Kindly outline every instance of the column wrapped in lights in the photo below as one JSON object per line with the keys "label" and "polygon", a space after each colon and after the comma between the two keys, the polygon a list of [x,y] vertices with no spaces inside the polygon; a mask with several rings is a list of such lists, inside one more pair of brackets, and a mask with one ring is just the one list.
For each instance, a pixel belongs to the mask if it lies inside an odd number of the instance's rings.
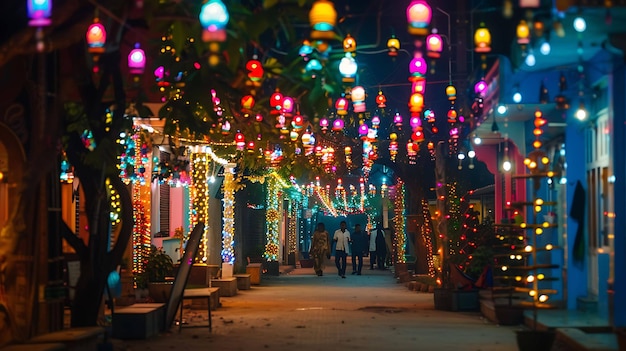
{"label": "column wrapped in lights", "polygon": [[289,244],[288,247],[288,252],[289,254],[297,252],[298,244],[297,229],[297,225],[299,217],[299,211],[302,207],[301,202],[297,200],[293,200],[290,202],[289,213],[289,219],[287,231]]}
{"label": "column wrapped in lights", "polygon": [[422,213],[423,217],[423,224],[420,228],[420,236],[424,244],[427,253],[427,257],[428,275],[434,278],[436,271],[433,256],[432,229],[431,212],[430,214],[429,205],[427,199],[423,198],[421,202]]}
{"label": "column wrapped in lights", "polygon": [[235,199],[234,197],[237,185],[234,178],[236,164],[232,163],[228,163],[225,168],[223,187],[224,194],[223,201],[223,217],[222,240],[222,250],[221,254],[222,258],[222,262],[233,264],[235,260],[234,243],[234,211]]}
{"label": "column wrapped in lights", "polygon": [[150,253],[151,243],[149,225],[145,211],[145,208],[141,200],[140,186],[132,186],[133,208],[133,213],[134,221],[132,239],[132,273],[135,275],[142,273],[145,269],[145,261]]}
{"label": "column wrapped in lights", "polygon": [[[197,147],[191,155],[191,167],[192,183],[190,189],[191,206],[190,213],[190,231],[198,222],[208,223],[209,211],[209,197],[208,180],[210,172],[210,157]],[[208,226],[205,225],[198,251],[198,255],[195,259],[203,262],[207,262],[208,256]]]}
{"label": "column wrapped in lights", "polygon": [[394,228],[395,234],[393,243],[395,247],[395,251],[397,255],[396,259],[397,263],[406,263],[405,253],[405,219],[404,215],[405,205],[405,189],[404,182],[399,178],[396,184],[396,191],[394,199],[394,210],[395,214],[394,219]]}
{"label": "column wrapped in lights", "polygon": [[280,186],[278,181],[274,176],[270,176],[267,180],[266,216],[267,229],[266,234],[266,243],[264,256],[267,261],[277,261],[279,252],[279,221],[280,217],[279,210],[279,198]]}

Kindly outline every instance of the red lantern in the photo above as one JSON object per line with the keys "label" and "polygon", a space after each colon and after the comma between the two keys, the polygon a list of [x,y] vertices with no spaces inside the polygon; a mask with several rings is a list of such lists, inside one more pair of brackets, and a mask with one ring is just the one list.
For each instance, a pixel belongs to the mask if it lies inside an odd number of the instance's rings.
{"label": "red lantern", "polygon": [[382,91],[379,91],[378,94],[375,99],[376,103],[379,108],[385,108],[387,99],[386,98]]}
{"label": "red lantern", "polygon": [[284,98],[282,94],[277,90],[271,96],[269,101],[270,105],[272,108],[271,114],[280,114],[281,112],[283,100]]}
{"label": "red lantern", "polygon": [[248,111],[252,109],[254,107],[255,101],[254,97],[251,95],[246,95],[241,99],[241,103],[242,109]]}
{"label": "red lantern", "polygon": [[253,60],[249,60],[246,64],[246,68],[248,71],[248,76],[251,81],[256,82],[262,79],[264,72],[261,62],[255,59],[251,59]]}
{"label": "red lantern", "polygon": [[346,98],[342,97],[338,99],[337,100],[335,105],[337,112],[337,114],[341,116],[346,115],[347,115],[348,111],[348,102]]}
{"label": "red lantern", "polygon": [[235,134],[235,141],[237,148],[239,148],[243,149],[243,148],[245,145],[245,138],[243,134],[239,132]]}

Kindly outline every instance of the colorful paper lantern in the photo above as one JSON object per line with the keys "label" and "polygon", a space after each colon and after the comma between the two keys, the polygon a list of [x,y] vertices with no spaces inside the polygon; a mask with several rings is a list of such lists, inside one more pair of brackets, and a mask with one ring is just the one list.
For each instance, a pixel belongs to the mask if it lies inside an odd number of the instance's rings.
{"label": "colorful paper lantern", "polygon": [[29,20],[29,26],[34,27],[41,27],[50,25],[51,23],[50,16],[51,18],[52,0],[27,0],[27,8]]}
{"label": "colorful paper lantern", "polygon": [[139,43],[136,43],[134,49],[129,53],[128,58],[128,64],[129,72],[135,75],[139,75],[143,74],[145,69],[146,59],[145,52],[140,48]]}
{"label": "colorful paper lantern", "polygon": [[431,8],[425,0],[416,0],[411,2],[406,11],[408,26],[408,32],[413,35],[420,36],[426,36],[428,33],[428,27],[430,24],[432,17],[432,12]]}
{"label": "colorful paper lantern", "polygon": [[225,28],[229,20],[229,14],[227,8],[221,0],[208,0],[202,7],[199,16],[200,23],[203,29],[203,33],[202,40],[206,42],[222,42],[226,40],[226,33]]}
{"label": "colorful paper lantern", "polygon": [[334,38],[334,29],[336,22],[337,14],[331,1],[323,0],[318,0],[313,5],[309,13],[309,21],[312,29],[311,34],[311,39],[315,39],[330,40]]}

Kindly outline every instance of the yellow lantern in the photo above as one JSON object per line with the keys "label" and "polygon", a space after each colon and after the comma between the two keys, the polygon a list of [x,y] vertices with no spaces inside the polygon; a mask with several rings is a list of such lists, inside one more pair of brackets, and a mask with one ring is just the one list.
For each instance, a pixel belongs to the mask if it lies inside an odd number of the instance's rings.
{"label": "yellow lantern", "polygon": [[452,85],[448,85],[450,86],[447,86],[445,91],[449,101],[453,101],[456,100],[456,88]]}
{"label": "yellow lantern", "polygon": [[398,54],[399,49],[400,51],[400,41],[394,36],[393,36],[389,39],[388,39],[387,43],[388,51],[389,49],[388,55],[392,57],[396,57]]}
{"label": "yellow lantern", "polygon": [[344,52],[355,52],[356,50],[356,40],[349,34],[348,34],[343,41],[343,44]]}
{"label": "yellow lantern", "polygon": [[312,28],[311,39],[318,40],[318,39],[329,40],[334,38],[334,28],[336,24],[336,20],[337,14],[331,1],[325,0],[318,0],[313,5],[309,14],[309,20]]}
{"label": "yellow lantern", "polygon": [[475,52],[480,53],[486,53],[491,51],[491,35],[488,29],[484,27],[484,23],[477,29],[474,36],[475,48]]}
{"label": "yellow lantern", "polygon": [[525,20],[521,20],[517,27],[516,31],[517,39],[518,44],[528,44],[530,41],[530,29],[528,25]]}

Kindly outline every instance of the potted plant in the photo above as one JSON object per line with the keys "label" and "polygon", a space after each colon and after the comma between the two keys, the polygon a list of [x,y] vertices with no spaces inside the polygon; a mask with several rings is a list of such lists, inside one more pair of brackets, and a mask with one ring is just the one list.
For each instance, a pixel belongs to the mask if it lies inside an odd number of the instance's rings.
{"label": "potted plant", "polygon": [[174,266],[173,261],[170,256],[166,254],[162,248],[158,248],[153,245],[147,258],[144,275],[146,280],[150,298],[156,302],[167,302],[170,294],[173,283],[172,274],[173,276]]}

